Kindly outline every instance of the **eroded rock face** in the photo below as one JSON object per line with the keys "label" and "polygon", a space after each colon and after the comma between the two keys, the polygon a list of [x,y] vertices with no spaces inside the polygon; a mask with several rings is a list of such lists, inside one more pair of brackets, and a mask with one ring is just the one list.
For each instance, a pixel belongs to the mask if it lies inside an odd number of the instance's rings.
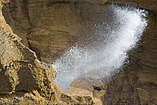
{"label": "eroded rock face", "polygon": [[[101,100],[104,105],[147,105],[155,105],[157,102],[157,58],[157,17],[157,2],[154,0],[107,0],[91,0],[93,1],[85,0],[81,0],[84,1],[91,2],[96,4],[74,2],[74,0],[66,0],[59,2],[57,0],[53,2],[49,0],[44,1],[38,0],[11,0],[3,9],[3,13],[7,22],[12,27],[10,28],[6,23],[1,13],[0,18],[0,80],[0,104],[5,105],[12,105],[12,103],[16,103],[18,105],[41,105],[58,103],[63,104],[94,104],[92,97],[88,96],[77,96],[73,97],[63,94],[61,95],[60,89],[52,82],[55,77],[55,73],[51,66],[45,64],[40,62],[37,58],[34,52],[32,52],[29,48],[35,51],[39,59],[46,62],[51,63],[58,56],[75,43],[75,41],[79,39],[79,37],[86,35],[86,30],[88,19],[94,19],[92,17],[85,15],[88,11],[82,12],[83,9],[89,10],[94,9],[100,9],[99,13],[103,7],[103,5],[97,5],[107,2],[112,2],[122,4],[129,4],[141,7],[150,10],[149,19],[149,23],[143,37],[142,42],[135,51],[130,54],[130,64],[126,68],[115,75],[107,85],[107,89],[105,90],[105,94],[101,95]],[[94,94],[94,97],[99,97],[99,91],[95,91],[100,88],[98,85],[97,89],[94,89],[94,85],[90,85],[84,87],[88,94]],[[69,90],[69,94],[74,94],[73,91],[79,91],[77,84]],[[20,42],[21,40],[18,36],[22,38],[22,43]],[[12,29],[17,35],[13,34]],[[87,91],[88,86],[91,88]],[[7,1],[3,0],[3,3]],[[77,85],[77,89],[75,88]]]}
{"label": "eroded rock face", "polygon": [[[107,88],[105,88],[105,94],[101,100],[102,101],[104,105],[155,105],[157,102],[157,74],[157,53],[156,55],[157,47],[157,12],[155,11],[149,11],[148,21],[148,25],[141,40],[138,45],[134,50],[129,53],[129,59],[130,63],[126,65],[124,65],[123,69],[118,73],[115,74],[107,83]],[[93,84],[84,80],[80,83],[77,81],[72,84],[72,85],[69,89],[70,94],[79,94],[79,90],[81,90],[80,93],[86,95],[86,93],[91,94],[92,94],[97,90],[92,88],[95,86],[90,84]],[[101,84],[100,82],[98,87],[101,91],[100,87],[105,86],[105,82],[104,85],[99,85]],[[97,91],[98,93],[96,94],[100,95],[99,91]],[[84,91],[85,88],[85,93]]]}
{"label": "eroded rock face", "polygon": [[157,53],[156,55],[157,47],[157,27],[157,20],[156,16],[157,16],[156,12],[152,11],[151,10],[148,20],[149,20],[147,29],[145,30],[144,35],[138,47],[134,49],[134,51],[130,53],[130,59],[129,57],[130,63],[125,69],[120,71],[120,72],[111,78],[113,79],[109,82],[108,87],[106,90],[106,94],[105,98],[107,103],[107,105],[119,105],[123,104],[130,105],[152,105],[157,103],[157,70]]}
{"label": "eroded rock face", "polygon": [[[1,75],[0,82],[0,96],[4,97],[5,100],[5,96],[12,98],[10,94],[14,94],[14,97],[16,97],[16,93],[24,92],[23,99],[27,93],[33,95],[37,98],[35,94],[39,94],[39,97],[43,97],[45,98],[41,98],[46,102],[51,98],[56,103],[60,93],[60,89],[52,82],[54,79],[56,74],[55,72],[50,65],[45,64],[40,62],[37,58],[34,52],[33,52],[28,48],[23,45],[20,41],[21,40],[17,35],[13,34],[11,29],[6,23],[1,13],[0,36],[0,77]],[[0,104],[3,104],[3,98],[0,99]],[[34,91],[37,91],[34,93],[30,93]],[[0,4],[1,8],[3,4]]]}
{"label": "eroded rock face", "polygon": [[[6,23],[2,15],[1,9],[0,10],[0,22],[1,20],[0,29],[0,53],[0,77],[1,75],[0,82],[0,105],[52,105],[56,104],[59,105],[80,104],[86,105],[84,104],[92,105],[93,102],[90,96],[86,97],[81,97],[77,96],[73,97],[66,95],[62,94],[60,89],[53,81],[56,75],[56,73],[51,66],[41,62],[37,59],[36,54],[27,47],[25,47],[20,41],[22,40],[17,35],[13,34],[12,30],[11,29]],[[2,6],[2,4],[0,4],[1,8]]]}
{"label": "eroded rock face", "polygon": [[19,36],[23,38],[22,42],[34,51],[35,51],[39,59],[45,62],[50,63],[61,53],[74,44],[79,35],[77,34],[82,27],[82,20],[78,18],[80,18],[80,12],[78,8],[77,10],[77,5],[72,4],[60,3],[54,4],[54,3],[50,1],[46,1],[39,3],[37,2],[39,1],[24,1],[26,0],[21,1],[15,0],[11,0],[10,3],[5,6],[4,10],[4,14],[8,23],[13,27],[14,32],[19,34]]}
{"label": "eroded rock face", "polygon": [[71,96],[77,96],[86,97],[84,96],[88,97],[86,96],[90,97],[89,96],[91,97],[93,101],[93,105],[104,105],[106,104],[104,100],[104,96],[106,93],[106,84],[104,83],[107,83],[103,81],[99,79],[100,80],[88,79],[82,79],[84,78],[76,80],[72,83],[72,84],[68,89],[66,93]]}
{"label": "eroded rock face", "polygon": [[[40,0],[10,0],[10,2],[6,5],[5,5],[3,9],[3,13],[5,17],[7,22],[12,28],[14,32],[22,38],[22,43],[27,46],[32,50],[36,52],[38,59],[42,61],[47,63],[51,63],[69,48],[74,45],[77,40],[83,36],[87,35],[88,31],[87,31],[89,27],[90,27],[88,23],[93,19],[92,22],[93,21],[98,21],[97,16],[101,19],[101,16],[97,15],[93,18],[94,14],[103,14],[103,4],[106,3],[115,3],[128,5],[132,5],[151,10],[157,10],[157,3],[153,0],[145,1],[147,0],[141,1],[137,0],[131,1],[133,0],[80,0],[78,3],[78,0],[57,0],[53,1],[49,0],[44,1]],[[91,4],[94,3],[96,4]]]}

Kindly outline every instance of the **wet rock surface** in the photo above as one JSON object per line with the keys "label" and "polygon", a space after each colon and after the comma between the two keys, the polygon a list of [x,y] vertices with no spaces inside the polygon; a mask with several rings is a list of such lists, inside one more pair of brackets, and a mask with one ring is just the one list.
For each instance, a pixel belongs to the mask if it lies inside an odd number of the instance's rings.
{"label": "wet rock surface", "polygon": [[130,62],[125,69],[121,70],[119,73],[112,77],[111,81],[110,81],[106,90],[106,94],[105,98],[107,103],[107,105],[155,105],[157,102],[157,97],[156,99],[157,93],[156,94],[157,89],[156,80],[157,82],[156,74],[157,66],[155,66],[157,62],[156,48],[157,44],[157,40],[155,36],[157,35],[156,28],[156,16],[157,16],[156,12],[152,11],[151,10],[148,20],[149,20],[147,29],[145,30],[144,35],[141,40],[137,48],[136,48],[130,53],[130,57],[129,58]]}

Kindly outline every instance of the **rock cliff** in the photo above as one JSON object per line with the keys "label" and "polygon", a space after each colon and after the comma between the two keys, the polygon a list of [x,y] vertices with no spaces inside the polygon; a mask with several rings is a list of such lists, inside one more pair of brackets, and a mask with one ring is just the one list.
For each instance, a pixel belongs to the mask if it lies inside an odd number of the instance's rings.
{"label": "rock cliff", "polygon": [[[68,0],[9,0],[1,0],[0,3],[0,70],[0,105],[47,105],[58,104],[62,105],[67,104],[75,104],[90,105],[94,104],[93,98],[98,97],[104,105],[153,105],[157,104],[157,33],[157,1],[155,0],[91,0]],[[102,14],[103,7],[104,3],[117,3],[123,5],[132,5],[147,9],[149,12],[148,20],[148,25],[140,42],[138,47],[132,52],[130,52],[130,64],[118,73],[114,75],[108,83],[102,84],[102,82],[98,85],[89,84],[84,87],[87,94],[93,94],[90,96],[70,96],[61,93],[61,91],[57,85],[53,81],[56,75],[56,73],[50,65],[44,63],[42,62],[51,63],[61,54],[83,36],[87,35],[87,31],[89,26],[88,22],[92,19],[97,21],[95,17],[91,17],[91,14]],[[69,90],[69,94],[73,94],[79,90],[75,88],[78,82]],[[98,12],[93,12],[96,8]]]}
{"label": "rock cliff", "polygon": [[39,61],[35,53],[21,43],[21,38],[16,35],[12,32],[12,30],[8,24],[6,24],[5,20],[2,14],[2,7],[4,2],[1,1],[0,4],[1,7],[0,12],[0,19],[1,23],[0,26],[0,44],[1,42],[0,49],[0,77],[1,75],[0,82],[0,105],[50,105],[59,104],[63,105],[72,104],[92,104],[93,102],[91,98],[92,97],[71,97],[67,95],[62,94],[60,89],[53,81],[56,75],[56,73],[50,65],[44,63]]}
{"label": "rock cliff", "polygon": [[[2,105],[6,104],[7,105],[11,105],[15,102],[16,104],[20,104],[21,102],[26,101],[29,103],[39,104],[41,102],[46,104],[46,100],[53,100],[53,102],[57,102],[60,92],[59,88],[52,82],[55,77],[56,73],[55,72],[50,65],[45,64],[40,62],[37,58],[34,52],[32,52],[29,48],[24,46],[20,41],[21,40],[17,35],[13,34],[13,33],[10,27],[6,24],[4,19],[2,15],[2,1],[0,4],[1,8],[0,13],[1,13],[0,36],[0,44],[1,42],[0,49],[0,77],[1,75],[0,82],[0,96],[1,94],[0,104]],[[29,102],[29,100],[35,100],[37,97],[36,103],[35,101]],[[43,96],[44,97],[46,98],[44,100]]]}

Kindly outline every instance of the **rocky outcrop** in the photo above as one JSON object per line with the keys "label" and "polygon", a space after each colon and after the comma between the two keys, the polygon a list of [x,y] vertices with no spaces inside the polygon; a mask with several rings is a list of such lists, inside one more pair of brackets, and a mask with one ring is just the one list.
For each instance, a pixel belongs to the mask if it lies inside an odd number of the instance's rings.
{"label": "rocky outcrop", "polygon": [[104,97],[106,93],[106,86],[107,86],[105,81],[92,79],[82,79],[84,78],[73,81],[72,85],[69,87],[66,93],[71,96],[73,96],[77,97],[75,96],[86,97],[84,96],[89,97],[89,96],[91,97],[93,101],[93,105],[106,105],[106,103],[104,99]]}
{"label": "rocky outcrop", "polygon": [[[82,105],[86,104],[90,105],[94,104],[90,96],[85,97],[81,97],[77,96],[73,97],[63,94],[62,94],[60,89],[53,81],[56,75],[56,73],[51,66],[41,62],[38,60],[36,54],[27,47],[25,46],[20,42],[22,40],[17,35],[13,34],[12,30],[9,25],[6,24],[5,20],[2,15],[2,11],[0,9],[0,22],[1,20],[0,27],[0,58],[0,105],[55,105],[53,104],[61,105],[78,104],[82,104]],[[1,8],[3,4],[0,4]]]}
{"label": "rocky outcrop", "polygon": [[[73,94],[78,95],[76,94],[93,95],[96,99],[96,96],[94,96],[95,90],[97,95],[102,97],[104,98],[99,98],[103,104],[104,105],[155,105],[157,102],[157,77],[157,65],[157,53],[156,55],[157,47],[157,27],[157,12],[155,11],[149,11],[148,21],[148,25],[146,29],[140,42],[139,42],[137,47],[132,50],[134,51],[129,52],[129,64],[124,65],[123,69],[122,69],[117,73],[108,81],[104,81],[104,83],[103,84],[98,82],[99,81],[94,81],[99,84],[98,85],[92,84],[93,82],[86,81],[86,80],[74,82],[70,88],[69,89],[69,93],[73,95]],[[101,90],[105,90],[105,94],[103,96]],[[106,83],[106,89],[104,86]],[[98,87],[96,88],[94,90],[94,87]]]}
{"label": "rocky outcrop", "polygon": [[157,10],[157,4],[156,0],[64,0],[67,1],[82,1],[98,4],[111,3],[115,3],[125,5],[132,5],[143,8],[150,10]]}
{"label": "rocky outcrop", "polygon": [[[17,96],[17,100],[21,100],[17,102],[17,104],[21,105],[20,102],[23,101],[27,101],[29,104],[29,101],[32,97],[32,100],[38,99],[42,101],[47,102],[47,100],[52,100],[53,102],[57,102],[58,98],[60,97],[59,94],[61,93],[59,88],[52,82],[55,77],[56,73],[55,72],[50,65],[45,64],[39,61],[36,56],[34,52],[33,52],[28,48],[23,45],[20,41],[21,40],[17,35],[13,34],[11,28],[6,24],[1,11],[0,14],[1,12],[0,20],[1,18],[0,31],[0,81],[0,98],[1,96],[0,103],[2,105],[4,105],[13,100],[13,98],[15,102]],[[28,98],[28,94],[30,94],[29,97],[31,98]],[[3,4],[0,4],[1,8]]]}
{"label": "rocky outcrop", "polygon": [[130,62],[129,65],[126,65],[125,69],[122,70],[114,76],[112,78],[108,85],[107,89],[106,90],[106,94],[105,98],[107,103],[107,105],[119,105],[123,104],[130,105],[155,105],[157,102],[157,77],[156,79],[157,75],[157,53],[156,55],[157,47],[157,27],[157,15],[155,11],[150,11],[149,17],[148,20],[149,20],[147,29],[145,30],[144,35],[142,38],[141,42],[140,42],[138,47],[133,50],[135,51],[130,52],[130,56],[129,58]]}
{"label": "rocky outcrop", "polygon": [[5,15],[7,21],[10,25],[14,31],[16,33],[23,39],[22,41],[23,43],[34,51],[35,51],[39,59],[45,62],[49,63],[53,61],[58,55],[74,44],[79,35],[75,33],[78,33],[82,26],[82,20],[80,19],[79,12],[81,12],[77,9],[77,5],[60,3],[54,4],[50,1],[47,1],[39,3],[36,1],[27,1],[23,0],[21,1],[15,0],[11,0],[10,3],[5,6],[3,10],[4,10],[4,17]]}
{"label": "rocky outcrop", "polygon": [[[1,1],[3,3],[8,2],[3,8],[4,19],[1,12],[0,17],[0,81],[0,104],[5,105],[28,105],[65,104],[80,104],[84,105],[87,104],[91,105],[97,102],[105,105],[155,105],[157,102],[157,56],[157,28],[157,1],[153,0],[83,0],[80,2],[73,0],[61,0],[63,1],[55,0],[10,0],[10,2],[5,0]],[[103,13],[103,3],[114,3],[132,5],[147,9],[149,12],[149,23],[140,44],[134,51],[130,53],[130,64],[125,67],[119,73],[115,74],[107,84],[106,82],[107,88],[102,87],[105,85],[86,84],[90,81],[77,82],[72,85],[69,90],[69,96],[65,94],[61,94],[59,87],[53,82],[52,82],[55,77],[55,71],[48,65],[39,61],[50,63],[68,48],[74,44],[81,37],[86,35],[89,26],[89,21],[97,18],[97,16]],[[89,14],[95,14],[94,17]],[[6,20],[9,25],[4,22]],[[18,36],[19,36],[23,39],[21,40]],[[101,20],[102,14],[99,19]],[[14,31],[17,35],[13,34]],[[96,22],[100,22],[97,19]],[[2,4],[0,6],[2,9]],[[80,96],[81,94],[85,95]]]}
{"label": "rocky outcrop", "polygon": [[100,19],[102,15],[103,16],[104,7],[103,6],[104,3],[115,3],[128,5],[132,5],[151,10],[157,10],[157,3],[153,0],[146,1],[133,0],[135,1],[129,0],[82,0],[78,2],[78,0],[56,0],[52,1],[48,0],[44,1],[40,0],[10,0],[10,2],[6,5],[5,5],[3,9],[3,13],[5,17],[7,22],[12,28],[14,32],[22,38],[22,43],[27,46],[32,50],[36,52],[38,59],[47,63],[51,63],[70,47],[75,44],[76,41],[80,38],[84,36],[88,33],[87,29],[91,26],[88,24],[92,21],[98,22],[97,15]]}

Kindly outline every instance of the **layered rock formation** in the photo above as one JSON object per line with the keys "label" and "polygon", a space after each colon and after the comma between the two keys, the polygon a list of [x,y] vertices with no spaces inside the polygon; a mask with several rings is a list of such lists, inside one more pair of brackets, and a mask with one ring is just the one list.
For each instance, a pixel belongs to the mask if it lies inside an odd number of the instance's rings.
{"label": "layered rock formation", "polygon": [[[153,0],[89,0],[82,0],[82,2],[78,2],[74,0],[53,0],[55,1],[47,0],[11,0],[9,1],[1,0],[0,29],[0,77],[0,104],[5,105],[31,105],[62,104],[76,104],[89,105],[94,104],[93,97],[101,98],[102,104],[111,105],[153,105],[157,104],[157,40],[157,1]],[[83,88],[87,94],[91,94],[91,96],[78,96],[72,97],[61,93],[60,88],[52,81],[55,77],[55,71],[48,65],[40,61],[43,61],[49,63],[53,62],[58,56],[75,43],[81,37],[87,34],[86,28],[88,30],[90,19],[96,19],[89,14],[93,14],[95,9],[100,12],[94,14],[102,13],[104,3],[113,3],[133,5],[149,10],[148,25],[140,44],[134,51],[130,53],[130,64],[118,73],[114,75],[108,84],[104,88],[104,84],[98,85],[89,84]],[[69,91],[69,95],[75,94],[80,88],[76,90],[77,84],[74,84]],[[2,15],[2,4],[8,2],[3,8],[4,19]],[[6,24],[5,20],[6,20],[9,25]],[[17,35],[13,34],[14,31]],[[90,88],[88,92],[88,87]]]}

